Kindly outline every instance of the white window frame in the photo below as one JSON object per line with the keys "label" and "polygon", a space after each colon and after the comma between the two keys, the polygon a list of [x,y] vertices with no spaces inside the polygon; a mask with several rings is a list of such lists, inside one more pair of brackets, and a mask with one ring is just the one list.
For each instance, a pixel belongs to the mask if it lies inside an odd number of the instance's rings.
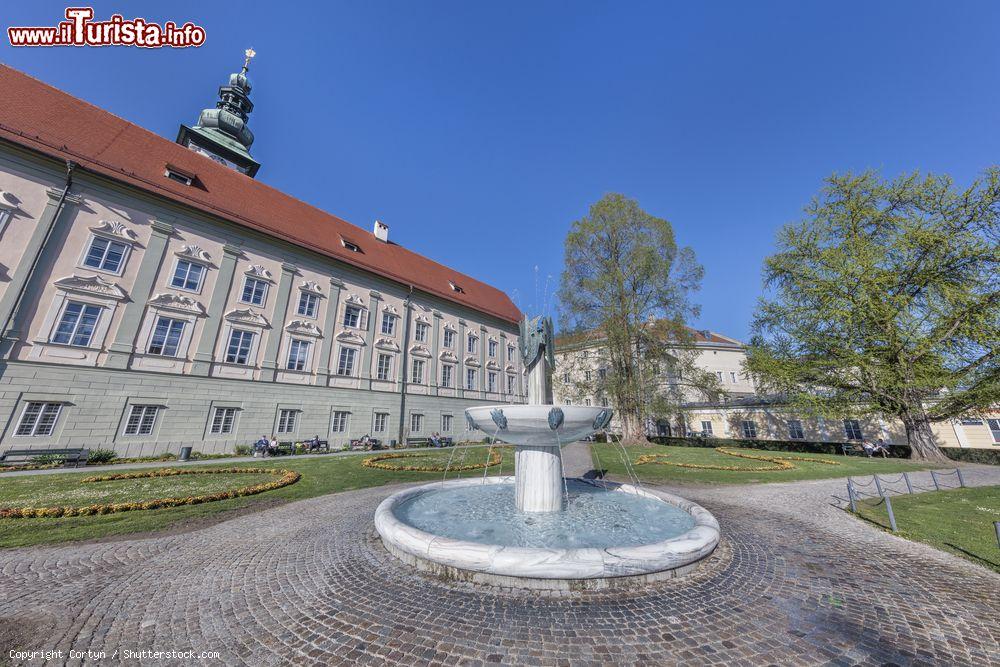
{"label": "white window frame", "polygon": [[[847,419],[843,420],[845,435],[848,440],[857,441],[863,440],[863,432],[859,420],[855,419]],[[856,432],[856,436],[852,436],[852,432]]]}
{"label": "white window frame", "polygon": [[479,337],[472,333],[468,333],[467,336],[467,354],[471,354],[473,355],[478,353]]}
{"label": "white window frame", "polygon": [[423,413],[415,412],[410,414],[409,432],[412,434],[417,433],[421,433],[423,430]]}
{"label": "white window frame", "polygon": [[444,328],[443,341],[442,343],[444,348],[453,349],[455,340],[457,333],[455,330],[448,328]]}
{"label": "white window frame", "polygon": [[426,359],[413,357],[411,361],[410,374],[410,383],[420,385],[424,384],[426,375]]}
{"label": "white window frame", "polygon": [[[119,237],[92,232],[78,263],[79,268],[108,275],[121,276],[124,272],[132,250],[132,242]],[[107,256],[107,250],[111,248],[112,243],[119,244],[124,248],[120,262],[117,270],[111,270],[100,267],[94,267],[85,263],[94,244],[97,239],[107,242],[108,246],[102,256],[102,265]]]}
{"label": "white window frame", "polygon": [[508,373],[506,377],[507,387],[507,394],[516,394],[516,374]]}
{"label": "white window frame", "polygon": [[[256,349],[258,346],[259,332],[254,331],[237,327],[230,327],[224,343],[223,358],[224,363],[242,366],[256,366]],[[233,337],[237,333],[241,333],[241,342],[246,339],[246,335],[250,335],[250,342],[246,352],[246,360],[242,362],[238,361],[230,360],[230,350],[232,345]]]}
{"label": "white window frame", "polygon": [[789,440],[805,440],[804,429],[801,420],[794,419],[786,420],[786,424]]}
{"label": "white window frame", "polygon": [[449,414],[441,414],[441,426],[440,428],[441,432],[446,433],[452,432],[453,428],[453,415]]}
{"label": "white window frame", "polygon": [[[55,437],[65,403],[60,401],[34,400],[25,400],[17,424],[11,437],[22,438],[50,438]],[[31,405],[42,405],[34,418],[28,433],[20,433],[24,426],[28,411]],[[54,406],[54,415],[45,422],[48,427],[47,432],[39,432],[39,426],[42,422],[42,418],[46,413],[51,414],[50,409]]]}
{"label": "white window frame", "polygon": [[[359,348],[345,345],[341,345],[338,350],[337,359],[337,364],[334,375],[341,377],[355,377],[358,369],[358,358]],[[348,356],[351,360],[350,367],[346,373],[340,371],[344,362],[345,352],[349,352]]]}
{"label": "white window frame", "polygon": [[454,386],[454,372],[456,365],[448,363],[442,363],[441,386],[443,387],[450,388]]}
{"label": "white window frame", "polygon": [[[306,339],[292,337],[289,340],[286,356],[285,370],[296,372],[310,372],[311,366],[314,341]],[[292,352],[297,346],[300,350],[305,345],[305,352],[304,357],[300,359],[302,364],[301,368],[291,368],[292,358]]]}
{"label": "white window frame", "polygon": [[373,414],[372,433],[386,433],[388,430],[388,426],[390,417],[390,413],[381,411],[375,411]]}
{"label": "white window frame", "polygon": [[[234,435],[237,430],[237,426],[240,408],[233,406],[213,406],[212,410],[209,416],[209,433],[214,436],[221,436]],[[226,416],[229,415],[228,430],[226,430]],[[215,430],[218,423],[219,430]]]}
{"label": "white window frame", "polygon": [[[153,325],[145,348],[145,353],[150,355],[169,358],[178,358],[184,345],[185,336],[189,327],[190,323],[187,319],[168,314],[164,314],[160,313],[155,315],[153,319]],[[166,345],[169,339],[169,333],[172,328],[172,324],[168,328],[163,343],[163,347],[161,352],[152,352],[153,339],[156,335],[161,320],[168,320],[172,323],[180,323],[181,327],[180,333],[177,339],[176,348],[173,354],[166,354]]]}
{"label": "white window frame", "polygon": [[741,430],[742,434],[745,439],[756,439],[757,433],[756,422],[753,420],[741,420]]}
{"label": "white window frame", "polygon": [[[270,285],[269,281],[263,278],[249,275],[244,275],[244,279],[241,288],[238,302],[261,308],[265,307]],[[254,300],[257,293],[256,288],[251,292],[249,301],[246,297],[248,286],[252,282],[256,285],[262,285],[263,289],[261,293],[259,303]]]}
{"label": "white window frame", "polygon": [[[299,299],[296,308],[297,315],[311,319],[316,319],[318,314],[320,301],[320,295],[306,290],[300,290]],[[311,310],[303,312],[303,305],[311,305]]]}
{"label": "white window frame", "polygon": [[703,435],[710,436],[714,436],[713,424],[711,420],[701,420],[701,431]]}
{"label": "white window frame", "polygon": [[[378,352],[376,355],[376,380],[381,381],[391,381],[393,378],[392,370],[394,365],[393,360],[394,355],[386,352]],[[383,368],[382,363],[383,359],[388,359],[385,369],[384,378],[382,375]]]}
{"label": "white window frame", "polygon": [[[63,345],[81,348],[95,348],[101,345],[93,345],[103,323],[107,329],[105,314],[106,306],[86,300],[74,298],[67,298],[63,303],[49,336],[48,342],[55,345]],[[61,342],[54,340],[69,307],[77,303],[82,307],[70,336],[69,342]],[[98,314],[86,343],[80,344],[73,342],[77,335],[83,313],[85,308],[98,308]]]}
{"label": "white window frame", "polygon": [[396,328],[398,317],[391,313],[383,313],[380,330],[382,335],[391,336],[395,336]]}
{"label": "white window frame", "polygon": [[[176,257],[167,283],[170,288],[185,292],[196,294],[200,294],[203,288],[205,282],[205,278],[210,268],[207,264],[193,260],[189,257]],[[184,286],[179,286],[174,284],[179,265],[182,261],[190,266],[185,275],[185,280],[190,277],[190,267],[195,266],[201,267],[202,270],[195,289]]]}
{"label": "white window frame", "polygon": [[[335,409],[331,411],[330,434],[345,434],[349,433],[351,412],[349,410]],[[338,426],[341,428],[334,428]]]}
{"label": "white window frame", "polygon": [[414,326],[414,342],[426,343],[428,338],[430,327],[429,323],[417,321]]}
{"label": "white window frame", "polygon": [[[355,303],[346,303],[343,312],[341,319],[342,326],[349,329],[361,330],[365,329],[367,309],[362,305]],[[353,310],[357,310],[357,324],[347,324],[348,314]]]}
{"label": "white window frame", "polygon": [[163,406],[158,404],[138,403],[130,403],[122,430],[122,436],[137,438],[154,436],[157,426]]}
{"label": "white window frame", "polygon": [[488,356],[495,359],[499,351],[499,345],[498,341],[490,339],[488,342]]}
{"label": "white window frame", "polygon": [[297,432],[299,421],[299,415],[301,410],[294,408],[286,408],[278,407],[277,421],[275,433],[279,435],[293,435]]}
{"label": "white window frame", "polygon": [[1000,445],[1000,419],[987,419],[986,422],[988,427],[991,432],[994,444]]}
{"label": "white window frame", "polygon": [[491,371],[487,371],[487,391],[491,393],[497,393],[497,385],[498,375],[496,371],[489,370]]}
{"label": "white window frame", "polygon": [[465,389],[471,391],[478,391],[478,373],[476,368],[466,368],[466,376]]}

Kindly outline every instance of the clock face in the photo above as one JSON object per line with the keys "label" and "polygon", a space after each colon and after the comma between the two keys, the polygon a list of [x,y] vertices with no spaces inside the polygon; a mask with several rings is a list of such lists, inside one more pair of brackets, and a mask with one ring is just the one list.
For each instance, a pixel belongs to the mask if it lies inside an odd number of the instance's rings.
{"label": "clock face", "polygon": [[189,139],[187,145],[190,150],[205,156],[217,162],[242,173],[247,173],[246,169],[227,159],[213,152],[202,146],[195,143]]}

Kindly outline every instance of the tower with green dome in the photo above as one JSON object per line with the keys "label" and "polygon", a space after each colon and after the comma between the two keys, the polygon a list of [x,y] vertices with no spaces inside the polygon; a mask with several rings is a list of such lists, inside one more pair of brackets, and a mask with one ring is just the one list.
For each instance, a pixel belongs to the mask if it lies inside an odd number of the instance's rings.
{"label": "tower with green dome", "polygon": [[254,177],[261,165],[248,153],[255,137],[246,123],[254,105],[249,98],[251,86],[247,73],[251,59],[256,55],[253,49],[246,49],[245,60],[241,72],[231,74],[226,84],[219,87],[219,100],[214,108],[204,109],[193,127],[181,124],[176,142],[249,176]]}

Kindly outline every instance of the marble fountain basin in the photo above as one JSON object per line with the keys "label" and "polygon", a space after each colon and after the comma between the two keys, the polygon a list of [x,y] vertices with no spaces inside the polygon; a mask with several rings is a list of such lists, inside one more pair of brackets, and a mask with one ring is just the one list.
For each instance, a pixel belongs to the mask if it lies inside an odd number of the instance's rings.
{"label": "marble fountain basin", "polygon": [[[490,543],[490,539],[459,539],[423,530],[403,519],[410,517],[409,507],[439,494],[446,504],[454,494],[478,493],[474,487],[482,488],[485,499],[496,496],[496,485],[514,485],[514,477],[476,477],[436,482],[399,491],[381,502],[375,513],[375,526],[387,551],[407,564],[444,578],[507,587],[565,591],[617,588],[629,589],[685,574],[713,552],[720,539],[719,524],[708,511],[690,501],[668,493],[638,488],[633,485],[571,480],[571,484],[592,486],[590,494],[634,494],[630,497],[616,499],[626,505],[665,504],[664,511],[684,515],[677,531],[657,534],[673,536],[645,543],[615,544],[614,516],[598,517],[591,523],[595,535],[609,534],[611,543],[584,547],[544,546],[524,546],[524,542]],[[526,517],[525,522],[544,521],[559,514],[535,515],[518,513],[511,502],[497,503],[498,511],[514,513],[516,519]],[[460,506],[450,506],[462,519],[476,520],[475,501]],[[632,519],[637,526],[648,520],[642,513]]]}
{"label": "marble fountain basin", "polygon": [[611,421],[612,409],[596,406],[506,405],[470,407],[465,410],[467,420],[476,428],[507,443],[525,446],[557,446],[574,442],[602,429]]}

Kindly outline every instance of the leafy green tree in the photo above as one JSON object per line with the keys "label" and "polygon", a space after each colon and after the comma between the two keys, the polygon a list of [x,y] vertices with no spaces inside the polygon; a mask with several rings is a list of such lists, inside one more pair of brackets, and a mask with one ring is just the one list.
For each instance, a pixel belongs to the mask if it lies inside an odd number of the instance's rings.
{"label": "leafy green tree", "polygon": [[[582,380],[582,372],[572,371],[570,393],[587,393],[607,396],[617,412],[626,442],[646,441],[646,418],[667,414],[681,399],[684,385],[698,385],[712,393],[714,379],[693,365],[692,334],[684,322],[698,312],[689,295],[698,288],[703,272],[690,248],[678,248],[671,223],[644,212],[636,201],[619,194],[608,194],[591,206],[588,215],[574,223],[565,241],[565,258],[559,293],[561,329],[599,342],[604,373],[593,373],[590,380]],[[569,369],[560,367],[557,380]]]}
{"label": "leafy green tree", "polygon": [[764,262],[766,293],[757,311],[747,365],[762,391],[786,395],[791,402],[821,415],[845,416],[859,410],[900,419],[915,459],[945,460],[933,437],[931,423],[985,410],[1000,402],[1000,205],[1000,169],[993,168],[963,191],[947,177],[913,174],[888,182],[872,172],[831,176],[821,194],[807,208],[804,220],[785,227],[778,236],[778,252]]}

